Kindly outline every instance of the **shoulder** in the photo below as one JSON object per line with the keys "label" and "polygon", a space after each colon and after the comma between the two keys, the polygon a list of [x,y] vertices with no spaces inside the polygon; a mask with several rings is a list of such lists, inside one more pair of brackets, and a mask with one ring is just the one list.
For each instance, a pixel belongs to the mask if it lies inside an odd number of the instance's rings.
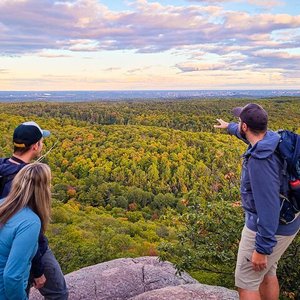
{"label": "shoulder", "polygon": [[14,222],[19,225],[17,226],[20,228],[39,227],[41,226],[41,222],[40,219],[37,214],[33,212],[30,208],[26,207],[22,209],[14,216]]}
{"label": "shoulder", "polygon": [[2,176],[5,176],[14,175],[26,165],[25,163],[23,164],[19,164],[11,162],[9,158],[4,158],[0,159],[0,172]]}
{"label": "shoulder", "polygon": [[1,158],[0,159],[0,164],[3,164],[8,158],[3,157]]}
{"label": "shoulder", "polygon": [[267,131],[263,139],[259,141],[252,147],[250,151],[251,157],[252,157],[259,160],[269,159],[273,157],[275,155],[273,155],[277,148],[279,141],[280,138],[278,134],[272,131]]}
{"label": "shoulder", "polygon": [[26,207],[21,210],[22,214],[28,218],[28,220],[32,221],[36,221],[40,222],[40,220],[38,216],[31,208],[27,207]]}

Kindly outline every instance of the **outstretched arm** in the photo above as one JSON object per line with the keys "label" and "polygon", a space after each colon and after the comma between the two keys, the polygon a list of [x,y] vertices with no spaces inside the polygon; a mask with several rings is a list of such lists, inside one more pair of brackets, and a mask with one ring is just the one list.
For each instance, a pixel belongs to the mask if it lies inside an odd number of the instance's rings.
{"label": "outstretched arm", "polygon": [[240,139],[247,144],[249,144],[249,142],[241,136],[239,129],[239,125],[237,123],[231,122],[229,123],[225,121],[222,119],[215,119],[220,123],[216,125],[214,125],[214,128],[225,129],[226,129],[228,133],[235,136]]}
{"label": "outstretched arm", "polygon": [[229,123],[225,121],[222,119],[215,119],[220,123],[216,125],[214,125],[214,128],[225,129],[227,129],[229,124]]}

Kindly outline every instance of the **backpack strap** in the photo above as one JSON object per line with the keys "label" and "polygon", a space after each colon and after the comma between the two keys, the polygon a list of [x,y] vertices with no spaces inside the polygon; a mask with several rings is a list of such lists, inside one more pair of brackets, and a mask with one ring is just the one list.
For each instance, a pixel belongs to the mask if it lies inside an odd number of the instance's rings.
{"label": "backpack strap", "polygon": [[287,162],[284,158],[283,161],[283,166],[281,171],[282,177],[282,184],[281,193],[286,197],[288,196],[289,190],[289,179],[287,167]]}
{"label": "backpack strap", "polygon": [[281,177],[282,177],[280,183],[280,197],[287,197],[289,192],[289,176],[288,163],[286,159],[281,153],[280,149],[279,148],[283,138],[283,136],[285,133],[285,131],[284,130],[280,130],[276,132],[280,137],[278,144],[274,152],[281,161],[282,162]]}
{"label": "backpack strap", "polygon": [[292,160],[292,165],[294,166],[295,178],[298,178],[298,174],[300,174],[300,135],[295,134],[295,145],[294,152]]}

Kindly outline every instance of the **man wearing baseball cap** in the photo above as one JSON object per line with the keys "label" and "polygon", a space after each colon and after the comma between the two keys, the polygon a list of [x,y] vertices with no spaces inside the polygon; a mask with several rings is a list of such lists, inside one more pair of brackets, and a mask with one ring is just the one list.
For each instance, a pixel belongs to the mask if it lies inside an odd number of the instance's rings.
{"label": "man wearing baseball cap", "polygon": [[293,240],[300,228],[300,215],[296,216],[293,222],[286,224],[280,224],[280,192],[288,182],[284,178],[282,161],[275,151],[280,138],[276,132],[267,130],[268,120],[268,114],[261,106],[255,103],[250,103],[243,107],[237,107],[233,109],[233,115],[239,118],[239,123],[229,123],[221,119],[216,119],[219,123],[215,128],[227,129],[228,133],[234,135],[248,144],[248,148],[244,154],[241,178],[241,194],[242,204],[245,214],[245,224],[240,241],[235,273],[235,283],[238,288],[240,299],[245,300],[257,300],[264,299],[279,300],[279,286],[276,274],[277,265],[280,258]]}
{"label": "man wearing baseball cap", "polygon": [[[39,125],[33,121],[25,122],[16,127],[13,134],[13,140],[14,150],[13,155],[9,158],[0,158],[0,174],[1,178],[0,191],[0,198],[3,198],[7,196],[10,190],[13,178],[23,167],[34,159],[40,157],[43,147],[43,138],[50,136],[50,131],[41,129]],[[68,299],[68,292],[63,274],[59,265],[48,245],[48,241],[44,234],[40,233],[38,244],[38,250],[32,261],[31,276],[29,280],[29,286],[31,285],[35,286],[46,299],[59,299],[61,300]]]}

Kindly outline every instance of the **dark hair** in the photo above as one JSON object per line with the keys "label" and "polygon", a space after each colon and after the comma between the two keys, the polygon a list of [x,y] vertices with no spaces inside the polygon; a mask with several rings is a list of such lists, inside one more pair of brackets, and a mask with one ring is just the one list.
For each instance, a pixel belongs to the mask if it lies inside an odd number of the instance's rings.
{"label": "dark hair", "polygon": [[23,154],[29,151],[32,145],[29,146],[21,147],[14,146],[14,153]]}
{"label": "dark hair", "polygon": [[246,123],[244,122],[248,127],[253,134],[256,135],[256,136],[266,132],[267,130],[267,128],[263,129],[254,129],[250,127],[252,126],[250,126]]}

